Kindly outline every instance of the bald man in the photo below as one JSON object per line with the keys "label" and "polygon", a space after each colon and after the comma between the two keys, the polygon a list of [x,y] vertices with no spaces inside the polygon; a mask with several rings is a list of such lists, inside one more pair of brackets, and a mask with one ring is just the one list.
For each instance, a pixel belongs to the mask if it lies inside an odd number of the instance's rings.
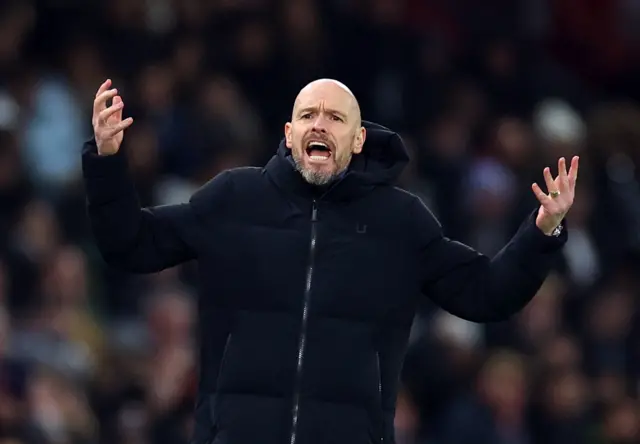
{"label": "bald man", "polygon": [[555,179],[548,168],[543,171],[548,193],[532,185],[540,203],[501,252],[491,259],[460,243],[444,237],[438,221],[416,196],[392,186],[409,159],[400,136],[387,128],[361,120],[359,105],[351,91],[338,81],[322,78],[300,90],[277,151],[264,168],[246,167],[225,171],[213,178],[184,204],[140,209],[121,145],[124,131],[134,122],[123,118],[123,100],[108,80],[97,90],[93,119],[95,136],[83,146],[83,163],[89,217],[100,252],[109,265],[133,273],[154,273],[195,259],[200,270],[199,304],[200,379],[193,442],[197,444],[393,444],[394,440],[394,414],[399,375],[416,306],[422,297],[428,297],[446,311],[473,322],[501,321],[522,309],[540,288],[567,238],[563,220],[573,201],[578,165],[577,157],[568,172],[563,158]]}
{"label": "bald man", "polygon": [[[292,159],[297,169],[308,183],[319,186],[327,185],[347,169],[353,155],[361,153],[366,137],[366,130],[362,125],[359,105],[353,93],[342,83],[328,79],[322,79],[311,83],[301,90],[295,101],[292,113],[292,121],[285,124],[286,145],[291,151]],[[321,115],[327,131],[312,128]]]}

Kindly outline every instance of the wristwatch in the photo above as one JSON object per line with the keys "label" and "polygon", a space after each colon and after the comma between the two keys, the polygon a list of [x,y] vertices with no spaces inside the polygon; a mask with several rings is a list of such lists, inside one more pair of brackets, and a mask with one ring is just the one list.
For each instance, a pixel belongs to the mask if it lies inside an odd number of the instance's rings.
{"label": "wristwatch", "polygon": [[551,236],[558,237],[559,237],[563,230],[564,226],[564,224],[562,223],[559,225],[552,231]]}

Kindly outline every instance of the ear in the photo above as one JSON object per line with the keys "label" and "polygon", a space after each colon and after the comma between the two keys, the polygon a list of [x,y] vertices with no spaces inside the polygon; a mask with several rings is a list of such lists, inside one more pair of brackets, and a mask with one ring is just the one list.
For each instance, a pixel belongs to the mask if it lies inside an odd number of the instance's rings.
{"label": "ear", "polygon": [[363,146],[365,142],[366,138],[366,130],[364,127],[360,127],[356,134],[356,136],[353,151],[354,154],[358,154],[362,152]]}
{"label": "ear", "polygon": [[287,148],[291,149],[293,144],[292,143],[292,124],[289,122],[287,122],[284,127],[284,131],[286,146]]}

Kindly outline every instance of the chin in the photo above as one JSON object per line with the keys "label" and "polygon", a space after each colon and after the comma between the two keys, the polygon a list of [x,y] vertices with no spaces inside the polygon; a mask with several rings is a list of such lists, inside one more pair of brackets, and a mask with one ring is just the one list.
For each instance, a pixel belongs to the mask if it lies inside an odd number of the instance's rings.
{"label": "chin", "polygon": [[309,171],[302,171],[302,175],[306,182],[312,185],[319,186],[324,186],[330,183],[335,179],[333,175],[320,174],[315,172]]}
{"label": "chin", "polygon": [[304,168],[311,171],[315,172],[319,174],[334,175],[337,169],[337,168],[334,162],[322,162],[320,165],[316,162],[309,161],[309,159],[305,159],[303,163],[304,163]]}
{"label": "chin", "polygon": [[305,168],[302,172],[301,170],[302,175],[306,181],[314,185],[325,185],[333,181],[336,175],[333,171],[327,171],[315,168]]}
{"label": "chin", "polygon": [[338,168],[332,156],[324,159],[314,159],[306,152],[303,149],[302,152],[293,156],[296,168],[307,182],[311,184],[320,186],[325,185],[334,180],[337,175]]}
{"label": "chin", "polygon": [[298,169],[301,174],[306,181],[311,184],[321,186],[325,185],[333,181],[336,177],[335,168],[318,167],[317,165],[308,165],[308,164],[298,168]]}

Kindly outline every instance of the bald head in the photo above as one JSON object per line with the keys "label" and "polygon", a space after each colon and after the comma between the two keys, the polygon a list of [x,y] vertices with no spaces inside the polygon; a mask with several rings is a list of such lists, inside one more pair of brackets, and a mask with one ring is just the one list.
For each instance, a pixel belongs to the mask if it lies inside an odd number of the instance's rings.
{"label": "bald head", "polygon": [[366,136],[366,132],[362,125],[359,105],[352,91],[341,82],[331,79],[319,79],[308,84],[299,92],[294,103],[291,120],[285,124],[285,132],[286,146],[290,149],[297,168],[307,182],[316,185],[326,185],[347,169],[353,155],[361,152]]}
{"label": "bald head", "polygon": [[352,117],[353,121],[357,126],[361,126],[361,113],[358,101],[352,91],[343,83],[334,79],[325,78],[312,81],[302,88],[295,99],[292,114],[295,115],[300,103],[310,96],[324,93],[328,95],[339,97],[344,99],[348,105],[349,117]]}

